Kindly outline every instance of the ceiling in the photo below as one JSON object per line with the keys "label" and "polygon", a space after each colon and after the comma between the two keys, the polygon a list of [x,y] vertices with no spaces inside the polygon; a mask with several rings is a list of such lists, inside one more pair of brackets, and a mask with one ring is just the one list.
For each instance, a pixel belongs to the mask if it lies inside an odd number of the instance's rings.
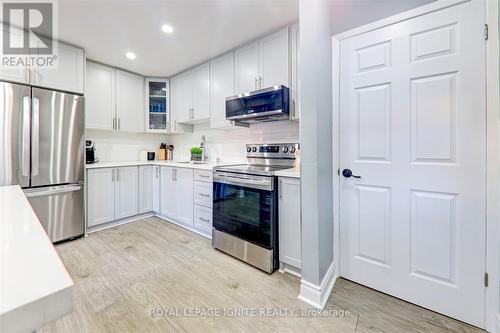
{"label": "ceiling", "polygon": [[[59,13],[59,40],[85,48],[87,58],[135,72],[147,76],[158,76],[169,77],[262,35],[299,19],[298,0],[264,1],[236,0],[182,1],[168,0],[158,1],[138,0],[134,1],[112,0],[60,0],[58,9]],[[161,29],[162,24],[169,24],[174,28],[174,32],[168,36]],[[133,52],[137,56],[135,60],[130,60],[125,57],[125,52]]]}

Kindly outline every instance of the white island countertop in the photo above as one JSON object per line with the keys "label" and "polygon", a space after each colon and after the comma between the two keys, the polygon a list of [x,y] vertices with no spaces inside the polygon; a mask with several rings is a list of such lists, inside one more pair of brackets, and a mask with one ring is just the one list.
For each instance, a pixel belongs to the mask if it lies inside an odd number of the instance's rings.
{"label": "white island countertop", "polygon": [[73,311],[73,282],[20,187],[16,186],[1,186],[0,191],[0,332],[31,332]]}

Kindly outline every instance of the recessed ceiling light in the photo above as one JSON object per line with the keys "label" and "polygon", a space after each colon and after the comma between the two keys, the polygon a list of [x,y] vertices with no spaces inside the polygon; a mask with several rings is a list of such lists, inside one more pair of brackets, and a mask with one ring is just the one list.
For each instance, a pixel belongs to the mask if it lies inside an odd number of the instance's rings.
{"label": "recessed ceiling light", "polygon": [[167,33],[168,34],[174,33],[173,32],[174,30],[172,26],[167,24],[163,24],[161,28],[163,32]]}
{"label": "recessed ceiling light", "polygon": [[131,60],[137,59],[136,58],[136,57],[135,53],[131,52],[127,52],[126,55],[127,58]]}

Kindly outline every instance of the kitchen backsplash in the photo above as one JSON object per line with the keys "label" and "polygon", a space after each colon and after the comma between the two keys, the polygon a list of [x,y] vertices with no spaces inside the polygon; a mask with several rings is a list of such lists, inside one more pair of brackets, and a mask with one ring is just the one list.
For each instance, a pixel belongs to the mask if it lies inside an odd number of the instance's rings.
{"label": "kitchen backsplash", "polygon": [[299,123],[294,121],[282,121],[280,122],[271,122],[267,123],[253,124],[248,128],[240,127],[233,129],[220,130],[216,129],[210,129],[208,124],[195,125],[193,133],[171,136],[168,143],[174,145],[174,159],[188,160],[190,156],[190,148],[194,146],[199,146],[201,141],[201,136],[205,135],[207,142],[207,154],[210,161],[215,162],[217,158],[221,158],[221,162],[242,162],[245,158],[245,144],[250,143],[271,143],[300,142],[299,135]]}
{"label": "kitchen backsplash", "polygon": [[161,142],[174,145],[174,160],[189,160],[191,147],[200,145],[202,135],[205,135],[207,142],[207,154],[210,161],[215,162],[219,157],[222,162],[242,162],[245,158],[245,143],[271,143],[300,142],[299,129],[299,123],[292,121],[282,121],[257,124],[253,124],[249,128],[241,127],[226,130],[210,129],[208,124],[195,125],[193,133],[172,135],[152,134],[125,133],[95,130],[87,130],[86,135],[87,140],[93,140],[96,151],[96,157],[101,161],[129,161],[138,160],[140,151],[144,150],[157,152]]}

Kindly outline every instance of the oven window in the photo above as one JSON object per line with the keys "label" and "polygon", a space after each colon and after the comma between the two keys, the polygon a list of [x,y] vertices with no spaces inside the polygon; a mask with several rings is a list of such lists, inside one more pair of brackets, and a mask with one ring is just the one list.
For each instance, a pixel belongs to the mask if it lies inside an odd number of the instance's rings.
{"label": "oven window", "polygon": [[273,200],[274,192],[214,182],[213,225],[217,229],[269,249],[272,248],[272,237],[273,233],[272,228],[275,211]]}

